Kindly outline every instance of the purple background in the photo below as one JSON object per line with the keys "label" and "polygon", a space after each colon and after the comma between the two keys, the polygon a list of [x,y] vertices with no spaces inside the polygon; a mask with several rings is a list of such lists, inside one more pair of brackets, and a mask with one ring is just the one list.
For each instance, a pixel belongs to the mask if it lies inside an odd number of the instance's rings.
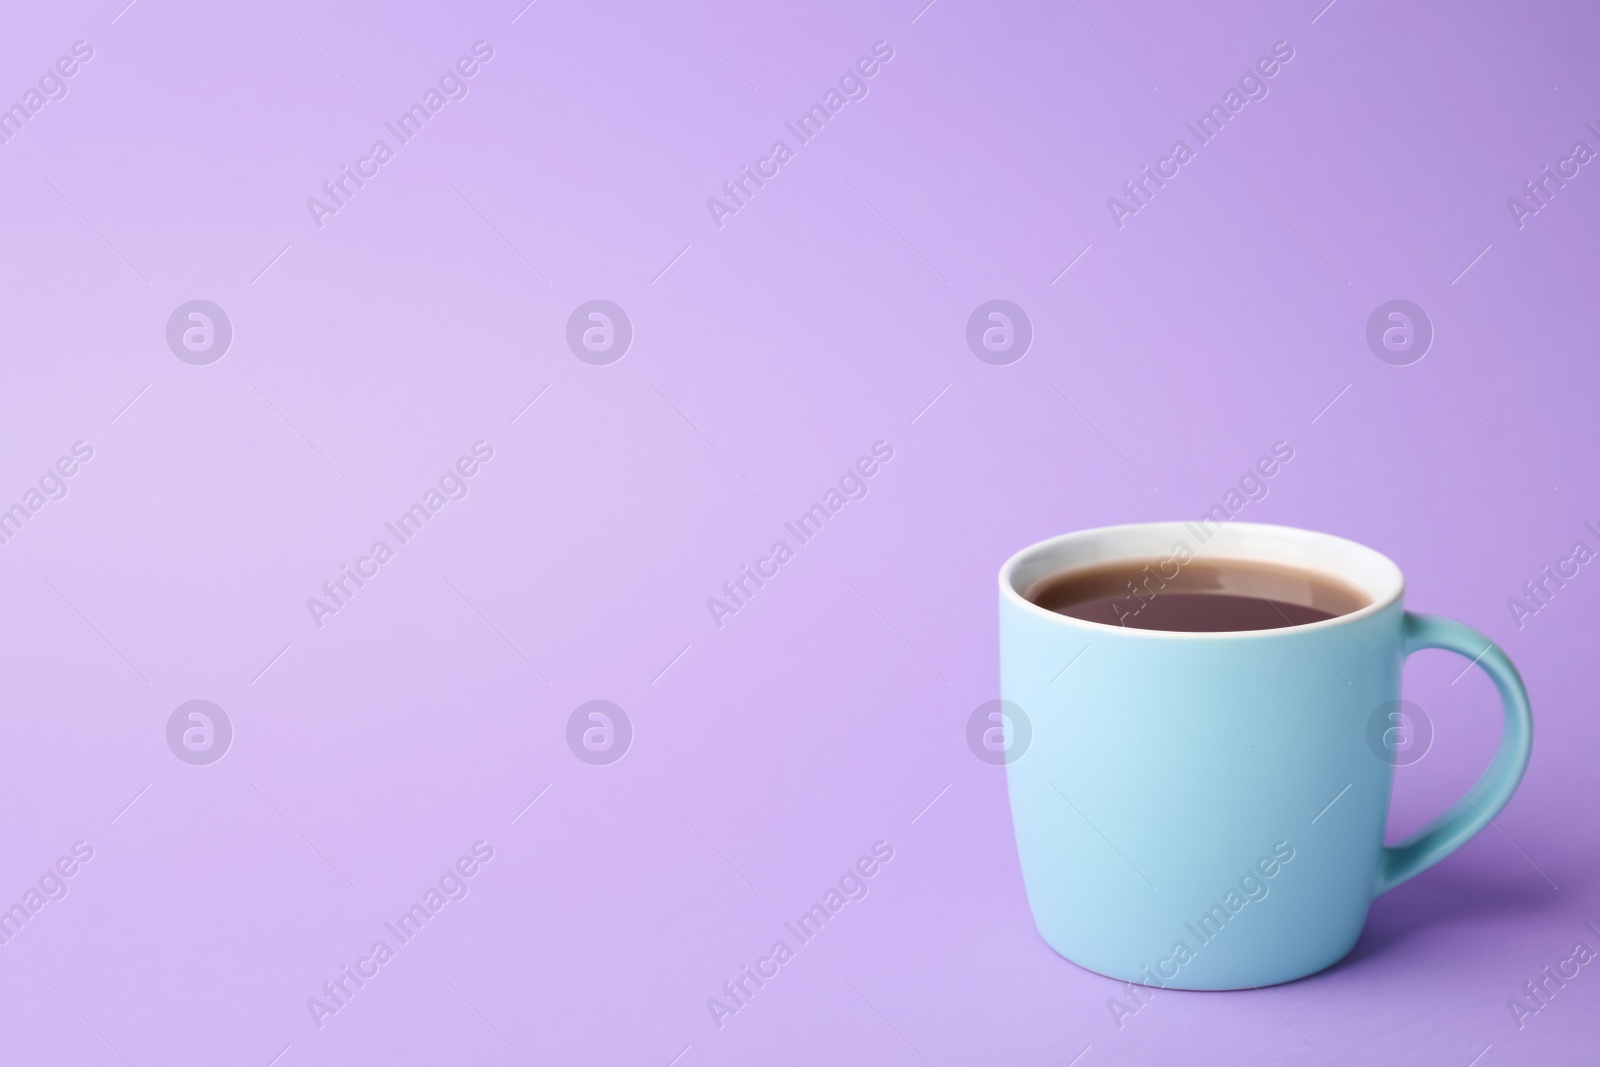
{"label": "purple background", "polygon": [[[1593,654],[1600,579],[1586,568],[1519,629],[1506,602],[1600,520],[1600,471],[1593,444],[1600,178],[1589,165],[1519,230],[1505,201],[1600,122],[1594,10],[1451,0],[1395,13],[1376,3],[982,5],[960,0],[753,6],[695,0],[317,6],[300,0],[99,0],[29,7],[0,34],[0,99],[16,100],[79,39],[95,56],[0,152],[8,231],[0,245],[0,506],[10,506],[80,438],[95,456],[0,552],[0,677],[5,691],[0,898],[14,902],[79,839],[95,856],[0,952],[0,1060],[83,1063],[1068,1064],[1176,1062],[1505,1064],[1594,1054],[1600,975],[1588,966],[1519,1030],[1506,1003],[1599,923]],[[967,751],[966,717],[996,691],[994,572],[1007,554],[1041,537],[1098,524],[1199,516],[1279,439],[1296,454],[1240,517],[1322,529],[1373,544],[1405,568],[1411,607],[1460,617],[1503,643],[1526,675],[1539,730],[1528,778],[1493,830],[1376,904],[1355,954],[1327,974],[1259,993],[1161,993],[1119,1029],[1106,1003],[1121,987],[1057,958],[1034,933],[1017,871],[1002,774]],[[1499,731],[1492,686],[1455,657],[1423,653],[1406,683],[1437,729],[1428,758],[1398,773],[1390,836],[1400,837],[1448,806],[1488,760]],[[1296,52],[1269,88],[1120,230],[1105,204],[1280,39]],[[879,839],[896,853],[854,902],[719,1031],[706,1003]],[[305,1005],[478,839],[496,850],[471,885],[319,1030]],[[719,230],[705,202],[881,39],[895,50],[868,88]],[[495,458],[321,630],[305,603],[480,438]],[[895,458],[720,631],[705,605],[879,439]],[[495,57],[320,230],[305,204],[480,39]],[[1025,308],[1036,338],[1020,363],[986,366],[964,343],[966,317],[996,296]],[[1365,344],[1367,316],[1393,297],[1421,304],[1437,334],[1420,363],[1387,366]],[[588,366],[564,342],[567,316],[596,296],[623,306],[636,336],[620,363]],[[167,316],[192,297],[224,307],[236,336],[219,363],[191,367],[166,347]],[[621,762],[590,767],[564,741],[572,709],[597,697],[624,707],[636,733]],[[198,697],[225,708],[236,735],[220,763],[180,763],[164,739],[172,709]]]}

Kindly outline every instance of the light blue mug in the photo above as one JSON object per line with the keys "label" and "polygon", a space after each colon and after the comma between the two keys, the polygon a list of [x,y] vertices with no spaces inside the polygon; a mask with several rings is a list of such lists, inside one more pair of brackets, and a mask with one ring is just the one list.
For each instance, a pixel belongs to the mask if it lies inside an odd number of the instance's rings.
{"label": "light blue mug", "polygon": [[[1354,948],[1373,899],[1442,859],[1487,825],[1513,794],[1529,759],[1532,725],[1526,689],[1507,655],[1480,633],[1456,621],[1404,611],[1400,568],[1375,550],[1333,536],[1269,524],[1170,522],[1110,527],[1068,534],[1026,548],[1006,562],[999,574],[1001,690],[1010,800],[1022,875],[1035,923],[1049,947],[1081,967],[1125,981],[1185,989],[1235,989],[1291,981],[1330,966]],[[1174,632],[1119,627],[1072,618],[1039,607],[1024,596],[1038,581],[1076,567],[1119,560],[1158,561],[1164,574],[1191,558],[1248,560],[1329,574],[1364,593],[1368,607],[1303,626],[1240,632]],[[1395,763],[1371,739],[1397,705],[1405,657],[1425,647],[1456,651],[1490,674],[1504,703],[1500,746],[1486,772],[1451,810],[1395,848],[1383,844]]]}

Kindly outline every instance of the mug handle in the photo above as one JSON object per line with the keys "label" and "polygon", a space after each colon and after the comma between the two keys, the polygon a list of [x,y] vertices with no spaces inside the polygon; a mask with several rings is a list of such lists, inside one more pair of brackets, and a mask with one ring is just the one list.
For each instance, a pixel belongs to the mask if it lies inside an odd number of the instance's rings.
{"label": "mug handle", "polygon": [[1504,808],[1522,778],[1530,757],[1532,734],[1531,708],[1523,681],[1508,656],[1479,631],[1459,622],[1438,616],[1406,612],[1403,621],[1403,653],[1406,657],[1422,649],[1444,649],[1470,658],[1490,676],[1499,691],[1504,711],[1501,742],[1490,764],[1468,792],[1445,813],[1399,845],[1382,849],[1375,895],[1389,891],[1444,858],[1484,828]]}

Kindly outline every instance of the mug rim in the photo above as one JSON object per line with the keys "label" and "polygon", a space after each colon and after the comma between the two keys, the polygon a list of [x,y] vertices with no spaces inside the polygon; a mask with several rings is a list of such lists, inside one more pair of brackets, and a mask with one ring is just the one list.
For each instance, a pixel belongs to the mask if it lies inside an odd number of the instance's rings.
{"label": "mug rim", "polygon": [[[1370,618],[1403,601],[1406,582],[1399,566],[1381,552],[1355,541],[1323,532],[1277,524],[1230,521],[1217,527],[1201,547],[1220,536],[1235,542],[1253,535],[1309,548],[1319,544],[1332,556],[1337,555],[1348,561],[1361,561],[1369,570],[1367,581],[1358,580],[1334,565],[1297,564],[1308,570],[1321,570],[1359,587],[1372,601],[1358,610],[1311,623],[1266,629],[1214,631],[1177,631],[1118,626],[1064,615],[1033,603],[1017,588],[1016,571],[1039,558],[1067,550],[1080,542],[1153,536],[1162,531],[1193,536],[1190,523],[1176,520],[1102,526],[1062,534],[1030,544],[1006,559],[998,574],[1002,603],[1008,603],[1030,615],[1062,625],[1137,639],[1160,640],[1205,640],[1273,637],[1286,631],[1296,633],[1324,630]],[[1246,552],[1229,553],[1225,550],[1216,557],[1283,563]],[[1128,552],[1127,559],[1147,559],[1156,552]],[[1115,554],[1099,556],[1094,562],[1123,558]],[[1052,574],[1070,568],[1056,567]]]}

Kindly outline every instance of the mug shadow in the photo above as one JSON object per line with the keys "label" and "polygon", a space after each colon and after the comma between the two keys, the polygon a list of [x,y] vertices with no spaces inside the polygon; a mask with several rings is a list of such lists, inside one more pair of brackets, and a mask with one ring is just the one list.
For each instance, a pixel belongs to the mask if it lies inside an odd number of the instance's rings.
{"label": "mug shadow", "polygon": [[[1558,907],[1562,896],[1544,877],[1524,868],[1525,874],[1510,868],[1504,872],[1468,869],[1452,871],[1446,877],[1430,877],[1430,871],[1374,900],[1360,939],[1349,954],[1322,974],[1333,974],[1357,968],[1394,950],[1407,940],[1428,929],[1467,927],[1519,915],[1526,917]],[[1562,892],[1583,891],[1584,884],[1564,886]]]}

